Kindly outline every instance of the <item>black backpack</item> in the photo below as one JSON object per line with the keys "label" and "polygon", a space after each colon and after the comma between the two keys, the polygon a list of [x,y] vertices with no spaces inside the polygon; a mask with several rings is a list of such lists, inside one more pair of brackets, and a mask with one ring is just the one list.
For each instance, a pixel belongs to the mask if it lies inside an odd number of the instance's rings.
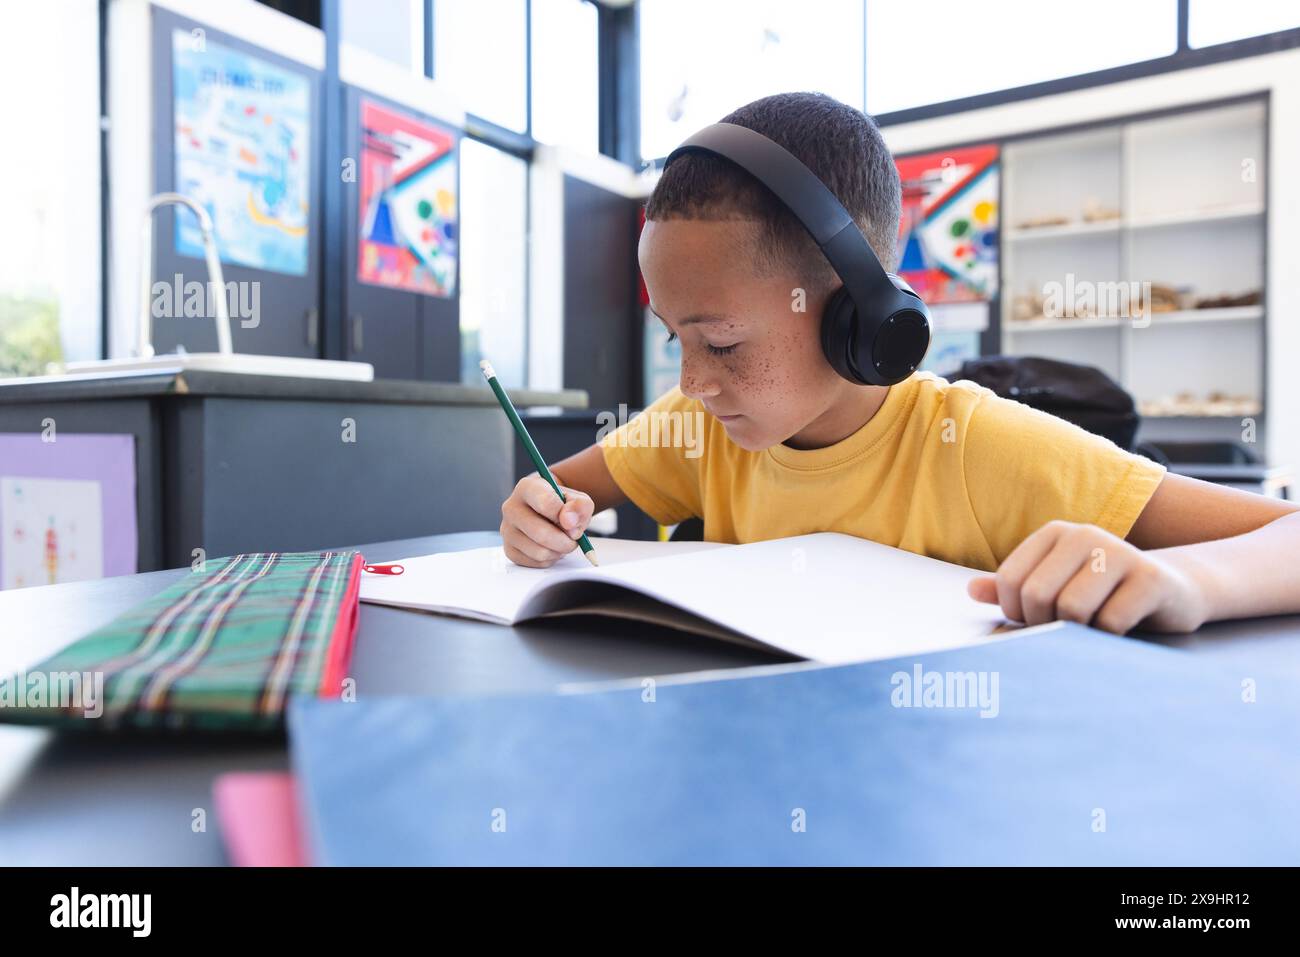
{"label": "black backpack", "polygon": [[1131,451],[1140,420],[1132,396],[1107,375],[1095,367],[1035,356],[990,356],[964,362],[952,379],[968,379],[991,390],[999,396],[1015,400],[1073,423],[1088,431],[1109,439],[1121,448]]}

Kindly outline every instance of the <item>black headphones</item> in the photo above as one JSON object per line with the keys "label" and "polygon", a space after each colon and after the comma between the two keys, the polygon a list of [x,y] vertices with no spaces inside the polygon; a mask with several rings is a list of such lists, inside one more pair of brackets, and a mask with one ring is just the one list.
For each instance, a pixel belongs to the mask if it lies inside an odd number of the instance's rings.
{"label": "black headphones", "polygon": [[821,344],[827,360],[840,375],[853,383],[886,386],[902,381],[918,367],[930,343],[930,318],[925,304],[902,278],[886,272],[855,222],[835,196],[814,173],[783,147],[757,132],[735,124],[717,123],[696,132],[668,155],[664,167],[686,152],[704,152],[729,160],[755,177],[776,195],[808,231],[844,284],[828,301],[821,322]]}

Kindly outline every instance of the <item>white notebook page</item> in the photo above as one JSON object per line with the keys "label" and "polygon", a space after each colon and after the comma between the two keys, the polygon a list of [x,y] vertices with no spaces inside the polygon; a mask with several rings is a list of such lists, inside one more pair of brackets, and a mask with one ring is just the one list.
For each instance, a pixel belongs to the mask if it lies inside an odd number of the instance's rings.
{"label": "white notebook page", "polygon": [[[412,558],[381,564],[400,564],[404,569],[402,576],[362,573],[360,599],[367,602],[398,605],[505,623],[513,622],[521,604],[531,589],[542,582],[572,571],[596,571],[577,548],[547,569],[526,568],[509,561],[500,545]],[[663,558],[698,551],[735,547],[717,543],[637,541],[591,538],[602,571],[629,562]]]}
{"label": "white notebook page", "polygon": [[998,607],[974,601],[966,592],[966,581],[982,573],[862,539],[836,533],[817,534],[729,547],[723,555],[690,554],[666,563],[646,562],[625,568],[611,567],[608,576],[655,598],[668,601],[771,646],[811,660],[830,663],[883,659],[961,647],[989,640],[1005,621]]}
{"label": "white notebook page", "polygon": [[549,569],[529,569],[511,564],[499,547],[449,553],[406,560],[403,576],[363,575],[361,599],[504,622],[534,615],[549,608],[544,595],[529,597],[543,581],[559,582],[577,575],[624,584],[638,592],[682,608],[779,649],[811,660],[832,663],[889,658],[965,646],[988,640],[1005,622],[998,607],[973,601],[966,593],[966,582],[978,572],[842,534],[818,534],[736,546],[707,543],[665,543],[594,539],[602,567],[594,570],[576,550]]}

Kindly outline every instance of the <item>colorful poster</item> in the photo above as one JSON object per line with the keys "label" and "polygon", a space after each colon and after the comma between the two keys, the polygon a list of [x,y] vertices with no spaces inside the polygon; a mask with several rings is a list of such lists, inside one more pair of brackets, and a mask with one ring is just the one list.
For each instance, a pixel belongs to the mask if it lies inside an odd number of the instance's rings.
{"label": "colorful poster", "polygon": [[0,478],[0,530],[4,544],[3,578],[0,587],[11,588],[102,578],[103,517],[100,482],[90,480],[20,478]]}
{"label": "colorful poster", "polygon": [[0,588],[15,588],[136,573],[137,569],[137,545],[135,449],[133,435],[59,434],[51,424],[49,433],[31,434],[0,433]]}
{"label": "colorful poster", "polygon": [[361,138],[358,280],[367,283],[443,297],[455,296],[458,245],[457,142],[453,130],[363,99],[360,106]]}
{"label": "colorful poster", "polygon": [[998,280],[998,233],[999,147],[986,145],[897,159],[903,194],[903,213],[900,228],[901,257],[898,272],[928,304],[987,301],[996,293]]}
{"label": "colorful poster", "polygon": [[[307,270],[310,199],[310,85],[307,77],[178,29],[173,34],[175,189],[201,203],[212,216],[221,260],[253,268],[304,276]],[[199,226],[189,210],[176,209],[175,249],[178,254],[203,258]]]}

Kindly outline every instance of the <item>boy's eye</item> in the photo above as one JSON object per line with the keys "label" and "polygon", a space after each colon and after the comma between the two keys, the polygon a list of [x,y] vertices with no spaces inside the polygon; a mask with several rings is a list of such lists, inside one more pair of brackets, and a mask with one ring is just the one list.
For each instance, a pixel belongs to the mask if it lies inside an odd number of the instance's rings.
{"label": "boy's eye", "polygon": [[[721,356],[730,354],[738,347],[738,343],[726,346],[715,346],[705,342],[705,349],[711,354]],[[673,342],[678,338],[675,332],[669,332],[667,336],[667,342]]]}

